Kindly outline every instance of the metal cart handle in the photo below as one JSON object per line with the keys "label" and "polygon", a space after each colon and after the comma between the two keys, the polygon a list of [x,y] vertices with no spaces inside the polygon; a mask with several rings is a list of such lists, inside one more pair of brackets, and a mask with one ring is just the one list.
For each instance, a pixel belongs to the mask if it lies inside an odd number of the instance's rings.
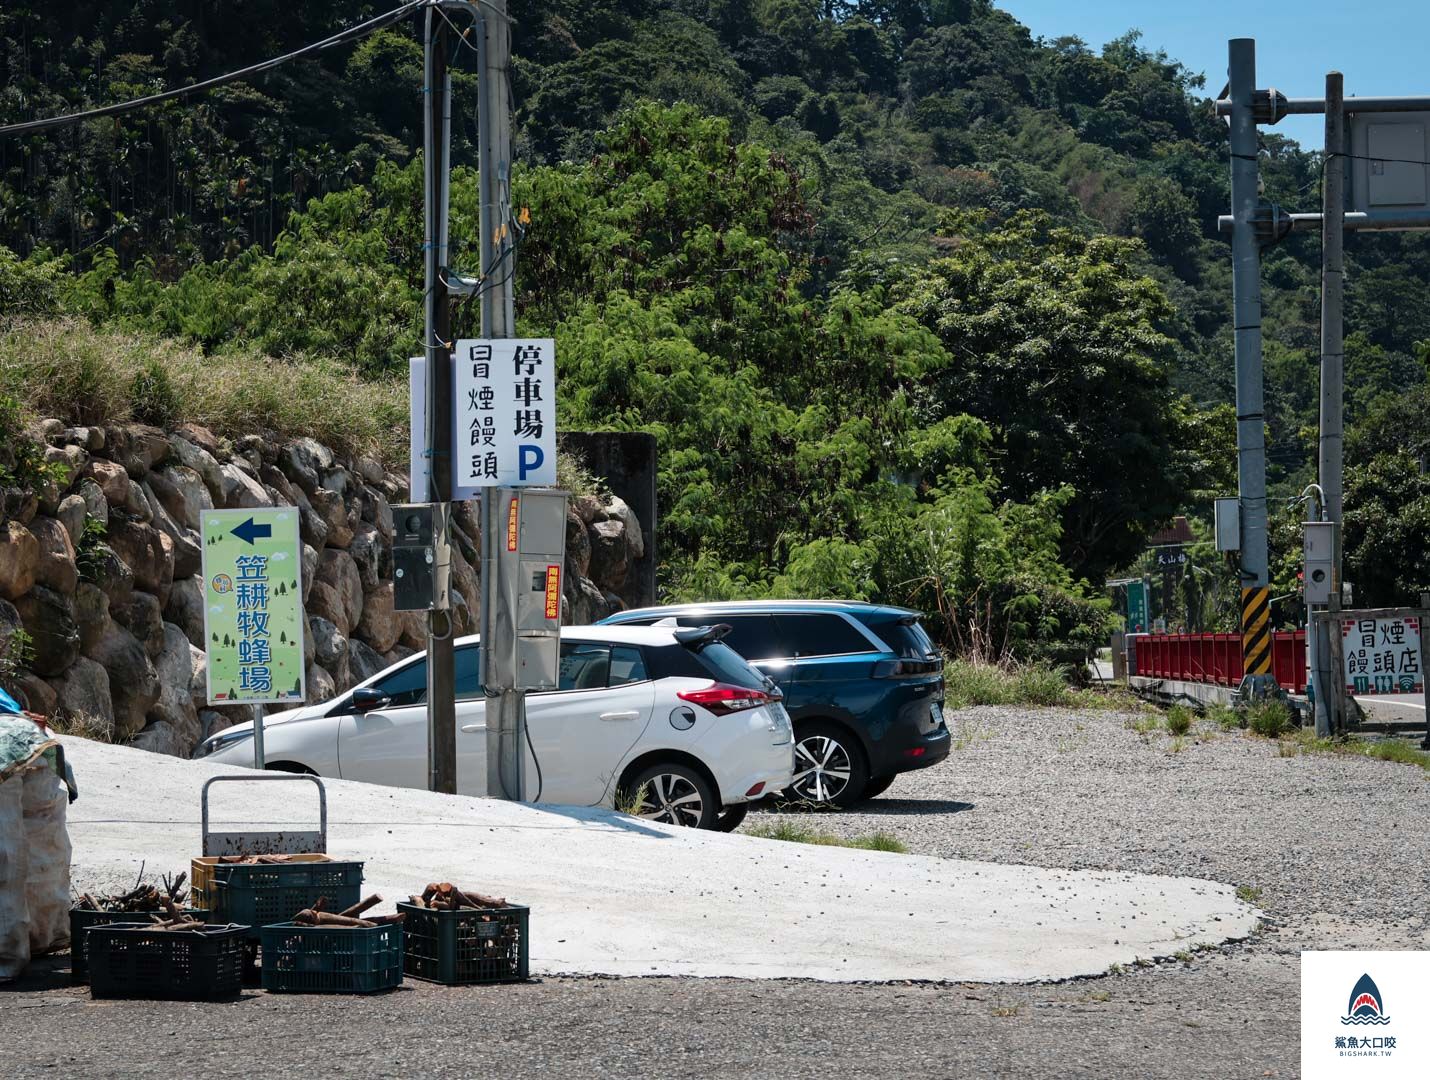
{"label": "metal cart handle", "polygon": [[[326,853],[327,825],[326,791],[320,778],[310,774],[284,773],[265,773],[251,776],[225,775],[212,777],[204,783],[201,794],[202,855]],[[266,781],[310,781],[318,787],[319,825],[317,831],[296,831],[211,833],[209,827],[209,788],[217,782],[261,782]]]}

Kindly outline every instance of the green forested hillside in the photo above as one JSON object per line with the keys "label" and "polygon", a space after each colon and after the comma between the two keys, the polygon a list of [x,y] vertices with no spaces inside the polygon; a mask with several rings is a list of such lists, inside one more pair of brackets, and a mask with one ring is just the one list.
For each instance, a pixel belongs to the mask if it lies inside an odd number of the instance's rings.
{"label": "green forested hillside", "polygon": [[[986,0],[592,0],[512,0],[518,204],[532,211],[516,273],[521,332],[558,336],[564,424],[651,429],[661,436],[665,586],[677,593],[797,592],[888,597],[940,612],[950,640],[978,631],[1025,642],[1100,632],[1102,615],[1084,601],[1107,574],[1135,563],[1146,534],[1176,512],[1204,513],[1210,491],[1233,488],[1228,250],[1213,228],[1226,203],[1225,126],[1212,116],[1201,80],[1129,35],[1115,42],[1040,41]],[[211,352],[259,348],[282,363],[345,362],[376,378],[400,368],[420,342],[420,44],[406,25],[201,99],[31,139],[0,142],[0,295],[10,319],[79,314],[97,326],[180,338]],[[188,82],[302,45],[386,8],[386,4],[163,1],[51,5],[13,0],[0,13],[0,120],[26,119]],[[1385,454],[1386,394],[1427,381],[1430,243],[1410,233],[1348,241],[1348,414],[1362,454]],[[1317,238],[1298,235],[1266,255],[1267,388],[1273,483],[1291,493],[1312,476],[1317,376]],[[1319,159],[1268,132],[1261,164],[1268,197],[1294,210],[1318,207]],[[455,160],[473,163],[471,57],[457,53]],[[454,263],[470,260],[476,209],[469,171],[454,183]],[[1395,507],[1415,506],[1405,484],[1390,484]]]}

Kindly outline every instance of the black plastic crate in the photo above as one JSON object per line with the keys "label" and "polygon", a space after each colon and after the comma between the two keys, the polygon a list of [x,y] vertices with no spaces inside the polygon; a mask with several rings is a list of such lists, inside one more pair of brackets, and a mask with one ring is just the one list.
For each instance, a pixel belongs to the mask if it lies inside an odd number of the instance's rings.
{"label": "black plastic crate", "polygon": [[260,927],[286,922],[321,898],[325,898],[327,911],[340,911],[361,901],[363,861],[325,861],[275,864],[220,864],[213,868],[214,879],[208,894],[215,917],[251,926],[250,936],[257,940]]}
{"label": "black plastic crate", "polygon": [[[88,980],[87,949],[85,931],[93,926],[121,923],[133,924],[147,919],[148,913],[136,912],[114,912],[76,907],[70,910],[71,981],[80,985]],[[204,908],[179,908],[180,913],[204,922],[208,921],[209,911]],[[168,916],[163,912],[153,912],[157,914]]]}
{"label": "black plastic crate", "polygon": [[179,931],[157,930],[152,925],[114,923],[92,926],[86,930],[91,995],[96,998],[138,998],[180,1000],[221,1000],[239,996],[244,942],[249,927],[239,925],[207,926],[202,929]]}
{"label": "black plastic crate", "polygon": [[400,902],[397,909],[404,915],[404,970],[409,976],[450,985],[475,984],[523,981],[529,977],[529,907],[516,905],[481,909],[436,910]]}
{"label": "black plastic crate", "polygon": [[403,926],[396,923],[367,927],[307,926],[286,922],[261,928],[261,983],[264,990],[276,992],[341,993],[368,993],[396,988],[403,980]]}

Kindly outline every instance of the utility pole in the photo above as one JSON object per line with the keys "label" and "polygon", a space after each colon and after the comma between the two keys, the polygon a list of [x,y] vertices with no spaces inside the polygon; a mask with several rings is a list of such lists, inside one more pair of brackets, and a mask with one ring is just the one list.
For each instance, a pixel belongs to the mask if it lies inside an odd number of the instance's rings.
{"label": "utility pole", "polygon": [[[1344,375],[1343,316],[1344,277],[1343,269],[1346,145],[1343,75],[1333,71],[1326,75],[1323,177],[1322,246],[1321,372],[1318,469],[1325,519],[1337,525],[1333,532],[1334,557],[1329,610],[1333,617],[1340,610],[1343,449],[1343,397]],[[1316,680],[1316,730],[1322,738],[1344,730],[1343,680],[1332,662],[1333,618],[1318,621],[1313,618],[1308,621],[1315,636]]]}
{"label": "utility pole", "polygon": [[1233,290],[1240,523],[1241,624],[1243,669],[1251,697],[1275,689],[1271,676],[1271,629],[1269,617],[1269,589],[1262,355],[1260,271],[1258,139],[1255,108],[1256,70],[1254,39],[1241,38],[1229,41],[1229,69]]}
{"label": "utility pole", "polygon": [[450,78],[447,71],[447,24],[441,13],[429,6],[424,11],[424,152],[425,254],[424,331],[426,419],[425,442],[429,466],[428,498],[433,510],[433,602],[427,616],[428,788],[433,791],[456,794],[456,735],[453,624],[450,602],[450,502],[452,490],[452,387],[450,315],[446,283],[450,155]]}
{"label": "utility pole", "polygon": [[[493,339],[514,337],[515,238],[511,226],[511,143],[509,86],[510,30],[506,0],[482,0],[482,10],[468,4],[477,20],[479,82],[479,176],[481,288],[480,297],[481,337]],[[524,766],[526,735],[525,691],[514,689],[504,678],[498,686],[498,667],[489,651],[497,641],[516,636],[514,624],[497,625],[498,547],[507,542],[507,509],[499,505],[498,488],[487,486],[482,491],[481,605],[482,677],[486,692],[487,795],[521,802],[525,797]]]}

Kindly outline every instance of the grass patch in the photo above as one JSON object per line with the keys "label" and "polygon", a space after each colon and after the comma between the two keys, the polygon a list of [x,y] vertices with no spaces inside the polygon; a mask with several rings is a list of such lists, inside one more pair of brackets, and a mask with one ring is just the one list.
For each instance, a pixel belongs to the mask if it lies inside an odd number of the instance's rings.
{"label": "grass patch", "polygon": [[1353,737],[1344,739],[1317,738],[1310,729],[1302,729],[1281,740],[1281,756],[1288,757],[1300,753],[1326,753],[1359,756],[1395,763],[1417,766],[1430,773],[1430,752],[1420,749],[1401,739],[1393,738],[1374,740]]}
{"label": "grass patch", "polygon": [[1181,753],[1185,748],[1186,744],[1184,739],[1181,735],[1173,737],[1167,749],[1167,753]]}
{"label": "grass patch", "polygon": [[81,319],[19,321],[0,328],[0,391],[12,396],[35,417],[57,417],[67,424],[87,426],[135,421],[168,424],[195,422],[228,437],[267,430],[283,436],[310,436],[344,453],[373,455],[393,467],[406,463],[408,453],[407,378],[364,379],[350,366],[298,357],[275,359],[253,351],[229,350],[212,355],[174,340],[115,329],[97,329]]}
{"label": "grass patch", "polygon": [[1162,721],[1158,715],[1152,713],[1126,721],[1124,726],[1140,735],[1148,735],[1161,729]]}
{"label": "grass patch", "polygon": [[782,821],[775,824],[759,824],[745,830],[745,834],[761,838],[822,846],[835,846],[859,849],[900,853],[907,853],[907,847],[897,838],[887,832],[878,832],[859,837],[847,838],[816,830],[800,823]]}
{"label": "grass patch", "polygon": [[110,743],[114,742],[114,731],[112,726],[99,717],[80,713],[70,713],[64,710],[60,710],[46,719],[46,724],[54,733],[78,737],[97,742]]}
{"label": "grass patch", "polygon": [[954,709],[984,705],[1024,705],[1040,707],[1068,706],[1075,703],[1077,698],[1063,671],[1045,662],[996,664],[953,658],[945,666],[945,707]]}
{"label": "grass patch", "polygon": [[1236,893],[1236,897],[1243,902],[1250,904],[1257,904],[1261,899],[1263,890],[1259,887],[1245,885],[1237,886]]}
{"label": "grass patch", "polygon": [[1207,704],[1205,711],[1205,717],[1224,731],[1229,731],[1246,726],[1243,719],[1236,710],[1223,703],[1215,702]]}
{"label": "grass patch", "polygon": [[1195,717],[1194,713],[1188,706],[1180,704],[1174,704],[1167,711],[1165,721],[1167,730],[1175,736],[1184,736],[1190,731]]}
{"label": "grass patch", "polygon": [[1291,717],[1290,710],[1284,702],[1277,700],[1267,700],[1248,705],[1245,709],[1246,725],[1253,733],[1268,738],[1277,738],[1290,727]]}

